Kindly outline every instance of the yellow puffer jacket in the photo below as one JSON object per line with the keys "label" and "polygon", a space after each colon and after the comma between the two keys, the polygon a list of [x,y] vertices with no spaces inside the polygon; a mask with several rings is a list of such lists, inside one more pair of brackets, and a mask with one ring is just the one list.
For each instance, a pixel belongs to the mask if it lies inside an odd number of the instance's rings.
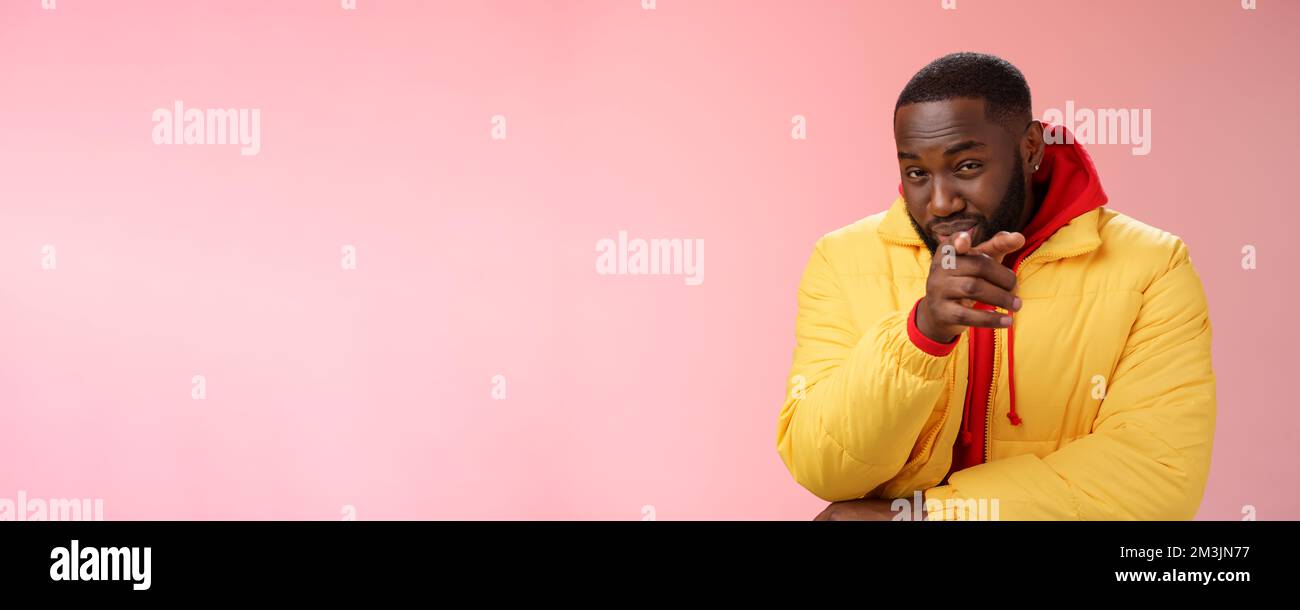
{"label": "yellow puffer jacket", "polygon": [[909,498],[922,489],[927,508],[941,504],[948,510],[931,512],[929,518],[974,519],[977,500],[997,500],[997,517],[1004,520],[1191,519],[1198,511],[1208,474],[1215,421],[1215,382],[1211,366],[1211,331],[1203,290],[1181,239],[1103,207],[1082,214],[1057,231],[1020,264],[1018,295],[1025,304],[1015,316],[1016,408],[1023,421],[1015,427],[1008,420],[1006,329],[995,330],[995,386],[987,440],[988,462],[953,473],[944,486],[961,421],[967,381],[969,332],[962,335],[953,353],[937,358],[910,342],[906,322],[913,304],[924,295],[931,255],[913,229],[901,196],[890,209],[828,234],[818,241],[799,286],[795,352],[788,393],[778,421],[777,450],[796,481],[824,500],[835,501],[868,497]]}

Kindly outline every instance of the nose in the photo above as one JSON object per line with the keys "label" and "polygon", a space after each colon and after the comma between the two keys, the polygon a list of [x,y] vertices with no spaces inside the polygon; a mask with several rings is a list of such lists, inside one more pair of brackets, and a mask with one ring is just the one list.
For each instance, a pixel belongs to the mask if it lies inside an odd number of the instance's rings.
{"label": "nose", "polygon": [[958,190],[941,178],[937,176],[933,178],[931,198],[926,210],[934,217],[946,217],[962,212],[965,207],[965,202]]}

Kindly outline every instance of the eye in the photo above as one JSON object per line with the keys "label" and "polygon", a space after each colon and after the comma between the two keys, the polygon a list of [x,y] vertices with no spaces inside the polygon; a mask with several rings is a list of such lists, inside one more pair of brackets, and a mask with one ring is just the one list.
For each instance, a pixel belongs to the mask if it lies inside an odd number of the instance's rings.
{"label": "eye", "polygon": [[907,170],[905,176],[911,179],[918,179],[922,178],[924,173],[923,170],[914,168]]}
{"label": "eye", "polygon": [[967,161],[958,166],[957,171],[973,171],[982,168],[982,163],[975,161]]}

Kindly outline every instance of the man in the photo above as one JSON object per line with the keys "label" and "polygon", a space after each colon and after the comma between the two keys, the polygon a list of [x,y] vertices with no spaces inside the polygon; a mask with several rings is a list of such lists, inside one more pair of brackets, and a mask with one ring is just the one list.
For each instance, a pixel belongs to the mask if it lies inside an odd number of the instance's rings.
{"label": "man", "polygon": [[933,61],[913,77],[898,97],[893,124],[901,178],[900,196],[889,209],[821,237],[800,280],[792,384],[778,421],[778,452],[797,482],[832,504],[818,519],[886,519],[919,516],[920,507],[894,512],[891,499],[923,497],[926,519],[1191,519],[1199,508],[1209,468],[1215,416],[1215,382],[1211,366],[1211,330],[1202,288],[1181,239],[1102,206],[1107,202],[1090,156],[1071,138],[1045,138],[1044,129],[1064,130],[1032,120],[1030,91],[1022,73],[1002,58],[961,52]]}

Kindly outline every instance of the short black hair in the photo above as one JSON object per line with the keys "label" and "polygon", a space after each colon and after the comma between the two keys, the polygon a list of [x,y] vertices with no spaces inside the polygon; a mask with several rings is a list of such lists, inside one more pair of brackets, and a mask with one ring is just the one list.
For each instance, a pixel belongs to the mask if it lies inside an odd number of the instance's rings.
{"label": "short black hair", "polygon": [[981,99],[985,101],[986,116],[991,120],[1006,125],[1009,129],[1013,126],[1024,127],[1032,120],[1032,105],[1029,85],[1020,70],[1004,59],[991,55],[972,52],[959,52],[943,56],[931,62],[919,70],[904,87],[896,102],[895,111],[907,104],[938,101],[960,98]]}

